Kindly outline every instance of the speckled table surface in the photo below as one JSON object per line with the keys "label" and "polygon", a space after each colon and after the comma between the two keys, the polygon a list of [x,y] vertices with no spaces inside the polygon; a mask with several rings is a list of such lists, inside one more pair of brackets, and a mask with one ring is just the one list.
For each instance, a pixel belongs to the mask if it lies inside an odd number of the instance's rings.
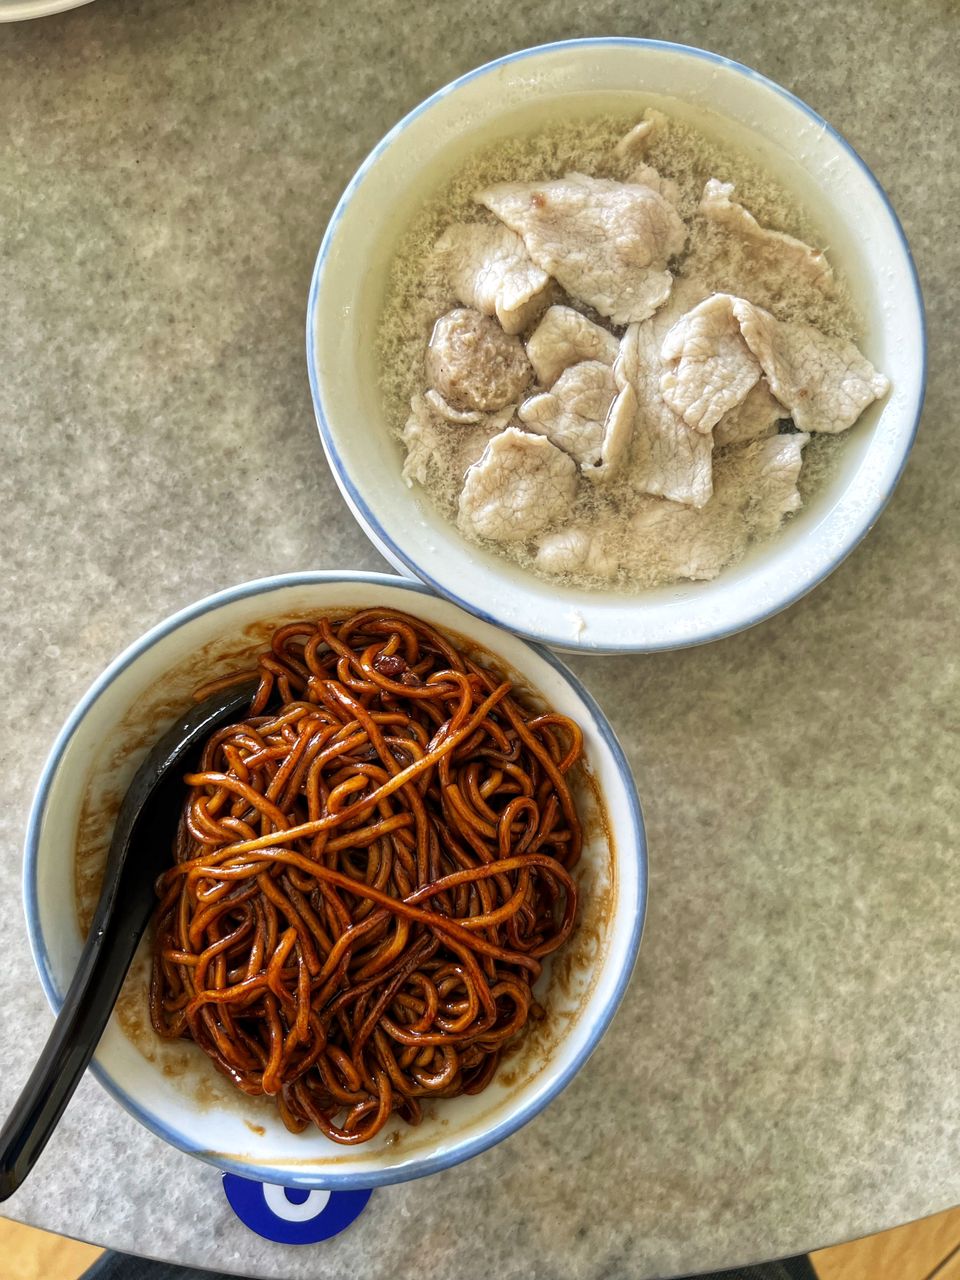
{"label": "speckled table surface", "polygon": [[539,1118],[495,1150],[438,1177],[378,1192],[357,1224],[333,1243],[298,1250],[260,1242],[231,1217],[213,1170],[161,1144],[86,1079],[34,1175],[4,1211],[30,1223],[131,1251],[261,1277],[353,1276],[652,1277],[798,1251],[923,1215],[960,1201],[956,847],[960,828],[950,730],[956,726],[958,557],[954,517],[960,433],[947,339],[957,324],[960,81],[955,66],[960,10],[948,0],[768,3],[476,0],[451,24],[448,5],[411,0],[312,5],[286,0],[103,0],[58,17],[0,29],[0,662],[2,669],[0,892],[5,915],[0,1111],[10,1106],[51,1023],[28,952],[20,901],[21,844],[31,790],[56,729],[87,684],[120,648],[173,609],[242,579],[306,567],[383,567],[337,495],[313,427],[301,340],[308,276],[327,215],[356,164],[383,132],[429,91],[475,64],[523,45],[580,34],[628,33],[694,42],[748,62],[794,89],[843,130],[873,166],[900,210],[924,280],[931,334],[931,377],[920,439],[896,496],[873,534],[819,590],[768,624],[706,648],[651,657],[580,659],[572,663],[607,709],[632,759],[645,803],[652,858],[650,912],[639,968],[614,1026],[578,1080]]}

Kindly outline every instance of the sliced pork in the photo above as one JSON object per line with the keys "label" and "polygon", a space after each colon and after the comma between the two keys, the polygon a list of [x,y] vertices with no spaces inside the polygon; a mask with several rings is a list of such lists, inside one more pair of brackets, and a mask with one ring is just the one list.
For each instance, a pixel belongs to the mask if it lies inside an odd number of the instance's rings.
{"label": "sliced pork", "polygon": [[490,440],[479,459],[467,472],[459,501],[458,525],[465,533],[503,543],[514,543],[527,541],[569,515],[577,487],[578,469],[571,458],[546,438],[509,427]]}
{"label": "sliced pork", "polygon": [[628,327],[622,339],[618,359],[614,367],[615,380],[619,388],[630,387],[634,394],[635,419],[628,471],[632,487],[638,492],[667,497],[674,501],[699,507],[708,501],[712,493],[711,462],[713,439],[709,433],[700,433],[686,423],[663,399],[659,383],[666,368],[660,354],[664,336],[682,312],[699,301],[703,292],[695,283],[679,280],[668,304],[648,320]]}
{"label": "sliced pork", "polygon": [[550,391],[532,397],[519,406],[517,415],[530,430],[545,436],[577,461],[585,474],[596,480],[609,480],[623,461],[631,433],[634,410],[632,398],[621,395],[610,366],[599,361],[585,361],[563,370]]}
{"label": "sliced pork", "polygon": [[701,432],[709,432],[725,413],[739,405],[759,379],[761,370],[742,337],[739,324],[725,301],[726,295],[713,295],[687,313],[672,326],[663,341],[661,353],[665,368],[660,380],[660,388],[664,400],[688,425]]}
{"label": "sliced pork", "polygon": [[743,237],[780,266],[785,274],[795,271],[806,276],[822,289],[828,290],[833,287],[833,271],[823,252],[792,236],[763,227],[741,203],[734,199],[735,185],[710,178],[705,185],[700,204],[700,211],[710,220],[726,227]]}
{"label": "sliced pork", "polygon": [[554,305],[547,310],[526,344],[526,352],[538,380],[544,387],[550,387],[567,367],[584,361],[598,361],[612,366],[619,349],[618,339],[610,332],[569,306]]}
{"label": "sliced pork", "polygon": [[435,249],[455,295],[460,302],[490,316],[496,316],[506,334],[518,334],[528,327],[548,302],[552,292],[552,284],[548,274],[532,262],[520,238],[506,227],[479,223],[467,223],[450,226],[438,240]]}
{"label": "sliced pork", "polygon": [[665,269],[669,259],[684,248],[688,231],[671,202],[649,187],[572,173],[552,181],[495,184],[475,197],[522,238],[530,257],[543,270],[555,278],[569,294],[620,325],[646,318],[669,297],[673,276]]}
{"label": "sliced pork", "polygon": [[540,571],[549,574],[586,573],[593,577],[609,579],[616,575],[618,568],[618,558],[610,548],[610,534],[606,528],[590,529],[580,527],[574,527],[545,535],[538,542],[535,564]]}
{"label": "sliced pork", "polygon": [[652,498],[641,498],[630,522],[631,549],[627,554],[627,566],[651,585],[680,579],[707,580],[716,577],[727,564],[741,558],[752,536],[767,536],[778,529],[785,515],[801,506],[797,484],[803,448],[809,437],[795,432],[728,448],[714,460],[714,498],[702,509]]}
{"label": "sliced pork", "polygon": [[476,421],[464,424],[453,421],[431,403],[428,395],[412,397],[410,412],[400,436],[407,451],[402,473],[403,480],[410,486],[414,481],[428,488],[437,482],[445,488],[460,487],[467,469],[479,459],[490,439],[503,430],[513,415],[512,406],[496,414],[476,414]]}
{"label": "sliced pork", "polygon": [[766,379],[762,376],[740,404],[723,415],[713,430],[714,443],[718,447],[776,434],[779,422],[786,416],[786,411],[771,393]]}
{"label": "sliced pork", "polygon": [[720,420],[714,415],[719,404],[739,404],[762,373],[766,375],[770,390],[800,430],[838,433],[851,427],[867,405],[886,394],[890,384],[850,342],[825,335],[809,324],[779,321],[763,308],[730,294],[714,294],[681,318],[665,337],[662,354],[671,367],[661,383],[665,399],[688,419],[703,424]]}

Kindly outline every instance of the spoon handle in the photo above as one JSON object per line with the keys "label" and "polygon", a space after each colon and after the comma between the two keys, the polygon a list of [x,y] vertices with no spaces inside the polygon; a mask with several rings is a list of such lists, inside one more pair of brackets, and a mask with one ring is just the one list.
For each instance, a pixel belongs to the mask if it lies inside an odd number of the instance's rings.
{"label": "spoon handle", "polygon": [[94,1052],[111,1013],[138,944],[149,918],[150,908],[136,912],[125,901],[123,913],[112,912],[109,919],[92,927],[65,999],[52,1030],[36,1064],[0,1134],[0,1201],[7,1200],[26,1178],[55,1128]]}
{"label": "spoon handle", "polygon": [[113,833],[96,913],[62,1007],[37,1063],[0,1133],[0,1202],[7,1200],[26,1178],[58,1122],[98,1044],[155,905],[154,881],[170,860],[174,826],[183,800],[182,774],[186,760],[211,731],[249,705],[252,685],[245,683],[211,696],[185,714],[159,739],[137,771],[121,804]]}

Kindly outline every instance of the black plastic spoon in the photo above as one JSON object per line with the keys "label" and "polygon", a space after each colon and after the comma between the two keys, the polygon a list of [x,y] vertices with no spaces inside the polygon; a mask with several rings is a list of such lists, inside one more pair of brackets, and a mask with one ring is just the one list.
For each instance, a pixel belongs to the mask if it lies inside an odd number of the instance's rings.
{"label": "black plastic spoon", "polygon": [[183,798],[183,774],[195,749],[219,724],[228,723],[249,705],[255,685],[248,683],[223,690],[193,707],[158,740],[137,772],[121,804],[112,838],[98,906],[65,1000],[38,1061],[0,1133],[0,1201],[6,1200],[25,1180],[57,1124],[97,1046],[156,902],[153,885],[170,861],[172,844]]}

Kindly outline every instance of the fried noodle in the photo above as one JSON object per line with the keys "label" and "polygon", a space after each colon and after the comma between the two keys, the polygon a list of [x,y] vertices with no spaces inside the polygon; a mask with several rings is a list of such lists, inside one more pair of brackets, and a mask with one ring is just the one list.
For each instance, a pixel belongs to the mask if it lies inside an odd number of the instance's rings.
{"label": "fried noodle", "polygon": [[[313,1123],[334,1142],[357,1145],[378,1133],[394,1113],[412,1125],[420,1122],[424,1100],[479,1093],[491,1082],[506,1046],[543,1012],[532,993],[545,957],[565,943],[574,927],[578,896],[571,872],[581,854],[582,832],[567,776],[582,754],[582,731],[567,716],[528,710],[507,680],[473,661],[431,626],[399,612],[370,608],[345,619],[283,625],[258,661],[259,683],[248,716],[213,733],[188,784],[171,867],[159,880],[150,1007],[154,1029],[165,1038],[191,1038],[245,1094],[272,1096],[287,1127],[298,1133]],[[240,678],[235,674],[197,692],[199,697]]]}

